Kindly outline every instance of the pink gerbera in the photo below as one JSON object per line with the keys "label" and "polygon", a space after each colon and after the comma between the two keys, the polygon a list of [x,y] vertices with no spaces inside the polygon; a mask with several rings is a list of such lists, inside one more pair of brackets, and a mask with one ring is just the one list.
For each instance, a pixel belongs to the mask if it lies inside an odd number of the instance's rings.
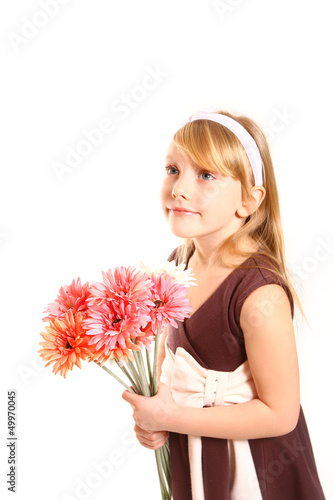
{"label": "pink gerbera", "polygon": [[152,324],[150,321],[149,324],[144,328],[140,330],[136,339],[136,344],[141,348],[145,347],[148,351],[150,351],[151,345],[155,338],[155,334],[153,330],[152,329]]}
{"label": "pink gerbera", "polygon": [[83,317],[80,313],[74,315],[72,309],[64,314],[63,321],[56,318],[50,320],[50,325],[46,328],[46,332],[40,333],[45,341],[39,344],[43,347],[39,352],[42,359],[47,362],[46,367],[54,363],[53,371],[56,375],[59,372],[65,378],[69,370],[72,370],[75,365],[81,368],[81,360],[85,360],[88,357],[93,356],[94,348],[88,346],[89,337],[87,337],[82,325]]}
{"label": "pink gerbera", "polygon": [[70,286],[66,285],[60,288],[58,296],[56,300],[47,306],[44,312],[49,314],[43,318],[43,321],[48,321],[55,318],[64,319],[66,312],[72,310],[74,314],[80,312],[84,319],[88,314],[88,300],[90,296],[89,284],[88,282],[82,285],[79,277],[75,282],[74,278]]}
{"label": "pink gerbera", "polygon": [[132,266],[128,267],[121,266],[115,268],[113,273],[111,269],[107,272],[102,272],[103,279],[103,283],[93,283],[91,287],[91,301],[95,304],[109,303],[110,302],[122,300],[127,304],[131,304],[135,303],[139,309],[147,310],[152,304],[150,300],[150,291],[151,283],[149,278],[146,273],[136,269]]}
{"label": "pink gerbera", "polygon": [[87,330],[86,334],[90,336],[89,345],[94,345],[96,352],[101,353],[106,357],[110,357],[111,352],[117,349],[126,350],[134,346],[133,341],[140,333],[141,328],[144,328],[150,320],[150,316],[139,311],[136,304],[127,304],[121,300],[98,304],[93,304],[90,309],[89,317],[84,322],[84,326]]}
{"label": "pink gerbera", "polygon": [[178,282],[169,275],[165,273],[158,275],[152,272],[151,279],[153,284],[152,291],[152,299],[155,306],[151,311],[152,327],[153,331],[156,331],[157,327],[161,328],[169,324],[177,327],[176,319],[182,321],[189,316],[191,309],[190,302],[186,297],[187,291],[186,286]]}

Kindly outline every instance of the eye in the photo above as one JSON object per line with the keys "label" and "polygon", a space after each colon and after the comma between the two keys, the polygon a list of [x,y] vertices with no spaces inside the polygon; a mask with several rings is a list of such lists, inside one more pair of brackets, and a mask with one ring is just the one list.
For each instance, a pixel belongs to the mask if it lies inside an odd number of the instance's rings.
{"label": "eye", "polygon": [[215,178],[212,174],[207,171],[202,171],[201,173],[200,171],[199,177],[203,179],[204,180],[214,180]]}
{"label": "eye", "polygon": [[180,172],[178,170],[175,166],[171,166],[169,165],[165,167],[167,174],[172,175],[176,175]]}

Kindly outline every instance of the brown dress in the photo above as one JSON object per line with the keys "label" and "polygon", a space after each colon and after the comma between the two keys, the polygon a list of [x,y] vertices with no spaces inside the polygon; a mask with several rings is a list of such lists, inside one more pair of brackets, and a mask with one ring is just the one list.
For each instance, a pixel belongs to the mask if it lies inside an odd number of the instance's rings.
{"label": "brown dress", "polygon": [[[237,441],[205,437],[199,438],[170,432],[170,442],[173,500],[324,500],[324,495],[318,475],[310,439],[302,409],[296,428],[285,436]],[[272,271],[265,269],[268,260],[256,253],[241,266],[232,271],[205,303],[184,322],[178,322],[178,329],[170,326],[166,345],[167,357],[163,365],[161,381],[168,384],[176,401],[183,406],[204,407],[221,404],[236,404],[256,397],[255,387],[248,367],[246,350],[242,331],[240,327],[240,311],[245,300],[256,288],[269,284],[280,284],[288,295],[293,315],[293,299],[287,285],[279,280]],[[172,253],[169,260],[175,257]]]}

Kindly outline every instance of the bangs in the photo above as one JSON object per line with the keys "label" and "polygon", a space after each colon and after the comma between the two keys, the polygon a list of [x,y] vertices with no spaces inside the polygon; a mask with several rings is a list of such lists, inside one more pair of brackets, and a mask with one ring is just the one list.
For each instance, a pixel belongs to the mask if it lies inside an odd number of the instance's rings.
{"label": "bangs", "polygon": [[206,170],[235,178],[243,183],[247,183],[250,179],[252,170],[251,169],[248,158],[243,147],[237,137],[230,131],[218,123],[203,119],[187,123],[175,133],[173,139],[176,145],[186,152],[194,163]]}

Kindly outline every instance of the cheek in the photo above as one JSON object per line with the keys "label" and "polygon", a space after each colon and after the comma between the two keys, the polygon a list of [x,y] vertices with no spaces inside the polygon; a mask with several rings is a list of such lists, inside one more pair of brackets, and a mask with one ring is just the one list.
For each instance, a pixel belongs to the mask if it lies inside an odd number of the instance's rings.
{"label": "cheek", "polygon": [[225,199],[228,194],[228,185],[229,183],[227,178],[226,180],[218,183],[213,182],[205,184],[203,189],[197,192],[196,196],[196,200],[195,206],[199,209],[203,210],[211,206],[220,204]]}
{"label": "cheek", "polygon": [[166,179],[162,183],[160,191],[160,201],[163,208],[164,208],[167,201],[170,197],[172,192],[172,189]]}

